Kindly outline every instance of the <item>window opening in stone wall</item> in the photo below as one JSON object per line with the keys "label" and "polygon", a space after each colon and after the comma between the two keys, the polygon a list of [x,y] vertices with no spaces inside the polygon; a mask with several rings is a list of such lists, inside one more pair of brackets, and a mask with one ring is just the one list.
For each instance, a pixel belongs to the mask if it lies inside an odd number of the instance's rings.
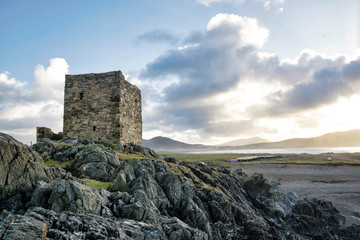
{"label": "window opening in stone wall", "polygon": [[96,131],[96,126],[93,126],[93,131]]}
{"label": "window opening in stone wall", "polygon": [[83,100],[84,94],[83,92],[80,92],[79,96],[80,100]]}

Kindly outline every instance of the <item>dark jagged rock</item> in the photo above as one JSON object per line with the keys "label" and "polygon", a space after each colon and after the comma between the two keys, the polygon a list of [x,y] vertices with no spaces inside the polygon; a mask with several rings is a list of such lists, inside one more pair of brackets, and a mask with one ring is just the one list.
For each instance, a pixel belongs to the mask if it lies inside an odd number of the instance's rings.
{"label": "dark jagged rock", "polygon": [[30,148],[17,141],[12,137],[2,133],[0,133],[0,199],[0,208],[8,208],[4,206],[9,199],[17,200],[11,204],[17,205],[20,200],[23,206],[31,198],[31,194],[40,180],[48,182],[58,177],[66,177],[67,175],[65,171],[59,168],[55,167],[50,168],[43,165],[43,160],[37,153]]}
{"label": "dark jagged rock", "polygon": [[111,210],[106,207],[108,203],[108,197],[110,193],[104,190],[95,190],[75,181],[59,179],[56,179],[53,185],[52,192],[48,202],[51,209],[58,213],[64,211],[71,211],[77,213],[87,213],[110,217],[112,216]]}
{"label": "dark jagged rock", "polygon": [[288,215],[289,222],[290,222],[293,229],[298,233],[302,235],[309,236],[325,236],[329,239],[333,238],[329,231],[333,231],[335,232],[342,227],[346,220],[345,217],[340,214],[331,202],[325,200],[319,199],[303,199],[298,201],[292,209],[292,213]]}
{"label": "dark jagged rock", "polygon": [[58,168],[44,167],[42,159],[37,153],[8,136],[0,135],[0,150],[1,156],[0,171],[6,175],[0,175],[0,239],[21,239],[25,236],[35,239],[145,239],[149,240],[162,239],[193,239],[197,240],[238,239],[272,239],[281,240],[316,239],[360,239],[360,227],[356,225],[348,226],[344,225],[345,218],[328,201],[313,199],[298,200],[294,194],[286,194],[279,192],[275,183],[270,183],[260,173],[249,177],[240,170],[232,172],[225,168],[212,169],[202,162],[191,163],[185,162],[155,160],[155,155],[145,148],[133,145],[125,145],[122,149],[127,152],[151,156],[152,159],[135,159],[124,161],[116,158],[111,146],[98,145],[92,142],[42,140],[34,149],[38,149],[43,157],[60,161],[73,161],[67,169],[85,177],[105,181],[113,180],[109,191],[90,188]]}
{"label": "dark jagged rock", "polygon": [[76,154],[78,153],[80,145],[76,145],[77,141],[69,141],[72,139],[66,139],[62,141],[57,141],[51,140],[47,138],[43,138],[41,141],[33,145],[32,148],[40,154],[44,160],[45,161],[52,160],[56,160],[62,162],[73,160]]}
{"label": "dark jagged rock", "polygon": [[159,158],[159,157],[156,152],[149,148],[141,146],[141,145],[134,144],[132,143],[128,143],[123,146],[123,148],[125,152],[134,153],[136,154],[137,153],[141,154],[147,157],[150,157]]}
{"label": "dark jagged rock", "polygon": [[48,202],[50,197],[52,193],[52,185],[43,181],[39,181],[37,184],[35,189],[32,195],[31,201],[31,205],[34,206],[41,206],[46,208],[49,206]]}
{"label": "dark jagged rock", "polygon": [[102,147],[94,144],[90,144],[83,147],[79,151],[75,156],[73,164],[74,169],[78,172],[80,176],[89,178],[101,181],[111,181],[114,179],[115,171],[119,166],[120,162],[117,156],[111,151],[109,151]]}
{"label": "dark jagged rock", "polygon": [[123,146],[110,144],[105,142],[98,144],[92,141],[78,141],[75,139],[68,138],[56,141],[44,138],[40,141],[31,147],[40,154],[45,161],[54,160],[62,162],[72,161],[71,168],[72,173],[79,177],[95,179],[101,181],[113,181],[116,177],[116,172],[120,164],[120,162],[113,150],[114,149],[120,150],[127,153],[139,154],[148,157],[158,158],[158,155],[153,150],[134,144],[127,144]]}
{"label": "dark jagged rock", "polygon": [[244,187],[245,191],[249,194],[250,198],[255,206],[256,206],[265,212],[267,216],[274,217],[283,216],[289,212],[296,203],[296,196],[292,193],[288,193],[287,195],[281,194],[270,184],[268,180],[264,178],[262,174],[255,173],[244,183]]}
{"label": "dark jagged rock", "polygon": [[14,215],[10,213],[6,213],[2,212],[4,213],[0,216],[0,239],[18,240],[31,239],[40,239],[42,240],[46,238],[47,232],[47,223],[27,215]]}

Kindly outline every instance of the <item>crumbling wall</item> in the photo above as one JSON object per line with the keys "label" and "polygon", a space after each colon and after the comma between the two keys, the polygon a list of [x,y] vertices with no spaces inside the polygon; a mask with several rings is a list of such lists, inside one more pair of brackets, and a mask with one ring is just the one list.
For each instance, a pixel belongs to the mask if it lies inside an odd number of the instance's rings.
{"label": "crumbling wall", "polygon": [[65,135],[61,132],[56,134],[57,133],[51,132],[53,131],[49,128],[43,127],[36,127],[36,141],[37,143],[41,141],[41,139],[46,138],[48,138],[52,140],[59,140],[63,138],[64,136]]}

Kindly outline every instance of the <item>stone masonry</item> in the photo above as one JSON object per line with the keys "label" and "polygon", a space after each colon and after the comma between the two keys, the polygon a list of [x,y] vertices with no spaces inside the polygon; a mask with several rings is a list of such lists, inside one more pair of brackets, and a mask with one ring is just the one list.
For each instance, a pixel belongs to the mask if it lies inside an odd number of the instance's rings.
{"label": "stone masonry", "polygon": [[36,142],[40,142],[42,138],[48,138],[54,140],[59,140],[65,137],[62,132],[61,132],[57,134],[53,132],[52,131],[50,128],[44,127],[37,127],[36,130]]}
{"label": "stone masonry", "polygon": [[141,100],[141,91],[135,86],[126,81],[120,70],[106,73],[93,74],[66,75],[64,103],[64,112],[63,131],[66,136],[82,139],[90,139],[96,141],[105,141],[118,144],[132,143],[142,145],[142,123]]}

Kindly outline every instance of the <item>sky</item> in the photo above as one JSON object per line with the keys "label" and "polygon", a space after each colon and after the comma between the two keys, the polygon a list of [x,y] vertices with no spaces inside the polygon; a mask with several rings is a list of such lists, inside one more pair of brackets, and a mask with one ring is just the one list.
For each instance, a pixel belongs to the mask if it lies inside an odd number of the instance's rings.
{"label": "sky", "polygon": [[65,74],[93,73],[121,70],[128,81],[138,86],[142,92],[143,122],[143,138],[147,139],[157,136],[163,136],[190,143],[217,144],[232,140],[257,136],[273,141],[297,137],[311,137],[335,131],[342,131],[360,128],[360,28],[360,4],[358,0],[298,0],[140,0],[136,1],[100,0],[84,1],[0,0],[0,132],[4,132],[27,144],[35,141],[35,126],[48,126],[55,132],[62,131],[63,97]]}

